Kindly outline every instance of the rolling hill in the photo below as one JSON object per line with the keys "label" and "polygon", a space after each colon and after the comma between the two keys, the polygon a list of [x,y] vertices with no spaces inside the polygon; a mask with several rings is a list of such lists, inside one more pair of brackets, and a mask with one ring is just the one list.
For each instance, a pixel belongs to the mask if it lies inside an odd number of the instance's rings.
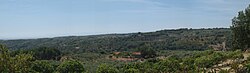
{"label": "rolling hill", "polygon": [[4,40],[0,41],[3,44],[14,50],[17,49],[29,49],[41,47],[48,47],[60,49],[63,51],[85,52],[103,52],[122,51],[134,51],[138,49],[138,48],[142,48],[146,47],[153,48],[157,50],[204,50],[208,47],[212,45],[222,44],[224,42],[226,43],[226,47],[229,48],[230,46],[229,47],[231,40],[228,38],[231,37],[231,30],[228,28],[222,28],[200,29],[190,29],[182,28],[184,29],[179,29],[163,30],[152,32],[143,32],[124,34],[111,34],[101,35],[79,36],[74,36],[62,37],[48,38],[32,39],[10,40]]}

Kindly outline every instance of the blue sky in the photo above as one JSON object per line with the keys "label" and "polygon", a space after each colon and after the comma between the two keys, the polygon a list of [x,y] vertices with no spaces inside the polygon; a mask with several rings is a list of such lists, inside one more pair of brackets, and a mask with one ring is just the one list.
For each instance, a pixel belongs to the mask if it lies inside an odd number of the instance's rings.
{"label": "blue sky", "polygon": [[165,29],[188,28],[200,28],[223,27],[229,27],[231,24],[231,19],[236,16],[238,11],[245,9],[250,3],[250,0],[0,0],[0,39],[18,39],[35,38],[39,38],[61,36],[84,35],[115,33],[143,32]]}

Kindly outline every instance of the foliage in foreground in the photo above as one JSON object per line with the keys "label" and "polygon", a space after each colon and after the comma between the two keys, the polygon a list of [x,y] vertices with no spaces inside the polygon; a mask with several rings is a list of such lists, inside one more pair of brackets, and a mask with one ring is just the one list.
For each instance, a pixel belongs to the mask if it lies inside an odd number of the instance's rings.
{"label": "foliage in foreground", "polygon": [[67,61],[62,62],[59,66],[55,63],[53,63],[47,60],[35,60],[31,54],[28,54],[20,53],[14,56],[11,56],[9,51],[5,46],[1,45],[0,46],[0,73],[32,73],[36,72],[45,73],[52,73],[56,72],[65,73],[80,73],[84,72],[84,68],[81,62],[77,61],[71,61],[73,60]]}
{"label": "foliage in foreground", "polygon": [[31,70],[30,65],[31,67],[32,57],[33,59],[32,55],[28,54],[20,54],[13,57],[11,57],[9,52],[7,48],[5,46],[1,45],[0,46],[0,72],[3,73],[14,73],[18,72],[25,73],[29,72]]}

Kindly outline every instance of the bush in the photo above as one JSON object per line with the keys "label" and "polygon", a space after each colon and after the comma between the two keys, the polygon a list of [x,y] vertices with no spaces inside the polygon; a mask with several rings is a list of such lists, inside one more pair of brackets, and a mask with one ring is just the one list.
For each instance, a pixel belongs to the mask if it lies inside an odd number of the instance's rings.
{"label": "bush", "polygon": [[118,70],[115,68],[109,65],[105,64],[100,64],[102,65],[98,66],[98,68],[96,72],[97,73],[118,73]]}
{"label": "bush", "polygon": [[137,69],[132,68],[125,70],[125,73],[139,73],[139,70]]}
{"label": "bush", "polygon": [[83,73],[84,72],[84,68],[82,64],[81,63],[77,61],[71,61],[73,60],[69,61],[66,61],[62,63],[58,66],[57,71],[61,73]]}

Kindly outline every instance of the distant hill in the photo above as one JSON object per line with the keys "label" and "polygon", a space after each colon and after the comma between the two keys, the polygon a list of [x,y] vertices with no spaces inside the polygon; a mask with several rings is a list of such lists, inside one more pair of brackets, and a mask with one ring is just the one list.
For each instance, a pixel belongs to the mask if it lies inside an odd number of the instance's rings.
{"label": "distant hill", "polygon": [[139,32],[138,33],[120,34],[110,34],[102,35],[80,36],[72,36],[64,37],[46,38],[36,39],[14,40],[4,40],[0,41],[0,43],[7,45],[9,48],[14,49],[28,49],[40,47],[49,47],[61,49],[62,51],[83,52],[101,52],[122,51],[134,51],[138,49],[139,48],[146,48],[144,47],[152,48],[158,50],[203,50],[207,49],[210,45],[222,44],[222,42],[226,42],[228,48],[231,42],[229,38],[231,34],[231,32],[229,28],[214,28],[212,29],[180,29],[166,30],[162,30],[154,32],[147,32],[143,33]]}

